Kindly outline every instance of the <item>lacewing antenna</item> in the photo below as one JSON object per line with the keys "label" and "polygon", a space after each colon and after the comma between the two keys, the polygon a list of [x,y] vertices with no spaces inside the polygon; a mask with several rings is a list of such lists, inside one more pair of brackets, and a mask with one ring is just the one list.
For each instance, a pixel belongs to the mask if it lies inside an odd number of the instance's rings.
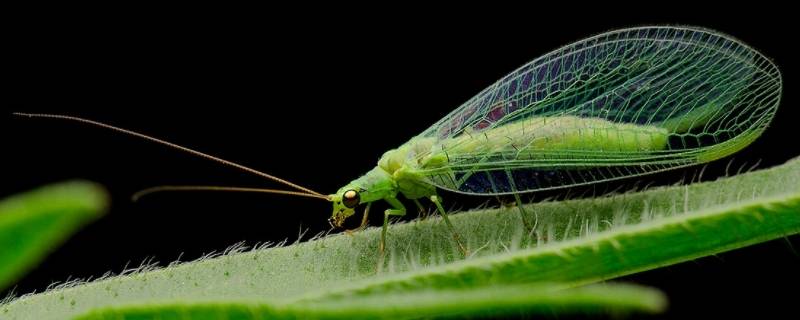
{"label": "lacewing antenna", "polygon": [[145,196],[155,193],[161,192],[178,191],[213,191],[236,192],[241,192],[264,193],[288,195],[315,198],[328,201],[330,197],[301,192],[282,190],[257,188],[241,187],[215,186],[199,186],[187,185],[185,186],[157,186],[145,189],[135,193],[131,199],[135,202]]}
{"label": "lacewing antenna", "polygon": [[21,113],[15,113],[12,115],[34,118],[43,118],[73,121],[91,125],[111,130],[128,135],[140,138],[175,149],[228,166],[274,181],[302,191],[300,192],[281,190],[249,188],[229,187],[197,186],[165,186],[150,188],[141,191],[134,195],[134,200],[142,196],[156,192],[167,191],[189,191],[187,190],[258,192],[302,196],[317,198],[328,200],[328,196],[322,194],[286,180],[239,164],[182,146],[173,143],[136,132],[92,120],[71,116],[55,114]]}

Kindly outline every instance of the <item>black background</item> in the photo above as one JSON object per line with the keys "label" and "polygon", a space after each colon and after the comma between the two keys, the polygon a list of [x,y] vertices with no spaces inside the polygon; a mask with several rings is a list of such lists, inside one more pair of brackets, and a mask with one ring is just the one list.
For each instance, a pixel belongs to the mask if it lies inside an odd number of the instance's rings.
{"label": "black background", "polygon": [[[116,272],[152,257],[163,265],[179,258],[186,261],[244,240],[247,244],[296,238],[301,226],[312,234],[326,230],[331,205],[322,201],[264,195],[215,193],[175,193],[155,195],[135,204],[129,200],[131,193],[156,184],[188,184],[278,187],[268,181],[142,140],[75,123],[14,118],[11,111],[64,113],[98,120],[165,139],[268,172],[328,194],[373,167],[383,151],[396,147],[516,67],[560,46],[610,29],[651,24],[699,25],[737,37],[774,60],[783,73],[784,93],[777,117],[762,138],[732,159],[719,160],[708,172],[719,174],[729,162],[735,168],[761,160],[760,168],[776,165],[800,154],[796,126],[798,58],[790,40],[797,23],[782,17],[780,8],[735,14],[712,12],[676,16],[649,9],[650,14],[599,14],[585,19],[559,12],[501,8],[496,15],[479,9],[467,14],[384,12],[380,15],[287,13],[276,11],[242,17],[225,13],[196,15],[190,12],[129,17],[113,14],[91,19],[65,18],[54,24],[32,19],[13,26],[5,45],[7,66],[4,111],[0,116],[0,139],[2,146],[0,195],[11,194],[51,182],[80,177],[99,182],[109,188],[114,201],[109,215],[81,231],[18,284],[15,292],[41,291],[52,282]],[[800,257],[791,247],[800,248],[797,236],[623,278],[665,290],[672,303],[666,317],[793,311],[793,291],[800,287]],[[690,168],[651,178],[658,183],[672,183],[697,171]]]}

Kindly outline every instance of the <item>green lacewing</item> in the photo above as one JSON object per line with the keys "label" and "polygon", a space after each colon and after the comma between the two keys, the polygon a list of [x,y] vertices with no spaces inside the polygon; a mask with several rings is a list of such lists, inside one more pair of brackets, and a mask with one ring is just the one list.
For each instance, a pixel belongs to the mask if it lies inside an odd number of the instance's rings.
{"label": "green lacewing", "polygon": [[370,205],[377,200],[386,201],[392,208],[385,211],[380,250],[383,254],[389,216],[403,216],[407,210],[398,197],[399,193],[421,206],[418,199],[425,198],[432,200],[465,256],[468,251],[453,228],[437,194],[438,189],[476,195],[514,195],[518,201],[521,193],[570,187],[632,177],[709,162],[732,154],[746,147],[764,131],[773,117],[780,102],[782,82],[779,70],[768,58],[739,41],[715,31],[694,27],[650,26],[611,31],[564,46],[523,65],[465,102],[429,128],[402,145],[385,153],[374,168],[330,195],[325,195],[268,174],[161,140],[94,121],[62,115],[26,114],[19,115],[77,120],[134,135],[251,172],[292,187],[299,191],[207,186],[165,186],[148,189],[142,193],[171,190],[211,190],[267,192],[318,198],[333,202],[332,226],[341,227],[359,205],[365,205],[361,228],[366,225]]}

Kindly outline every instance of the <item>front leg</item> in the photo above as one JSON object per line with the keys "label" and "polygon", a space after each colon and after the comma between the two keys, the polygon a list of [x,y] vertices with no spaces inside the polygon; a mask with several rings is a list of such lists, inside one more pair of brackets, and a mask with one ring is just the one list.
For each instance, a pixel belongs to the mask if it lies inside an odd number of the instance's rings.
{"label": "front leg", "polygon": [[362,222],[361,223],[359,227],[352,229],[348,229],[344,231],[349,235],[352,235],[352,233],[363,230],[366,226],[368,223],[368,216],[369,212],[372,202],[371,202],[366,205],[366,206],[363,212]]}
{"label": "front leg", "polygon": [[406,209],[404,205],[398,200],[394,197],[392,197],[383,199],[393,208],[385,210],[384,215],[384,220],[382,230],[380,246],[379,250],[381,257],[381,262],[384,255],[385,246],[385,242],[389,219],[389,215],[396,216],[404,216],[406,213]]}

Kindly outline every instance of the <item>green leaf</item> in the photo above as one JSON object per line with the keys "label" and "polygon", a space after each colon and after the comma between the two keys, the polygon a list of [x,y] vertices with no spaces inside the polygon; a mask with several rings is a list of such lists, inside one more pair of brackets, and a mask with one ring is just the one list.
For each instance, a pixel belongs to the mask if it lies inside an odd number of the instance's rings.
{"label": "green leaf", "polygon": [[98,186],[92,183],[75,181],[47,186],[19,195],[8,198],[0,202],[0,263],[0,289],[10,285],[27,271],[35,266],[49,253],[85,224],[97,218],[103,213],[107,203],[105,192]]}
{"label": "green leaf", "polygon": [[[517,288],[522,285],[547,283],[567,297],[578,286],[692,259],[798,233],[800,228],[800,161],[795,159],[782,166],[707,183],[651,189],[647,191],[592,199],[538,203],[525,206],[528,221],[535,221],[535,229],[529,235],[524,228],[516,208],[474,210],[451,215],[451,220],[474,255],[463,260],[445,225],[438,219],[395,224],[390,228],[386,263],[377,268],[379,229],[374,228],[352,235],[339,234],[289,246],[235,253],[157,270],[126,275],[21,298],[0,307],[0,316],[12,319],[49,319],[76,316],[97,308],[116,314],[157,307],[159,311],[206,310],[210,320],[239,309],[240,304],[278,309],[299,316],[315,312],[312,306],[339,299],[330,312],[347,312],[379,297],[400,296],[399,301],[387,302],[387,308],[395,308],[433,290],[449,290],[467,295],[485,288]],[[432,295],[430,315],[446,315],[449,309],[448,295]],[[497,295],[491,304],[503,306],[499,300],[518,301],[515,295]],[[380,316],[384,311],[369,313],[370,308],[360,308],[368,316]],[[531,309],[543,300],[528,296]],[[466,310],[479,304],[464,298]]]}
{"label": "green leaf", "polygon": [[77,318],[83,320],[160,319],[385,319],[429,317],[452,318],[483,316],[500,316],[526,314],[576,314],[604,312],[622,313],[632,310],[654,312],[663,311],[666,301],[663,295],[657,290],[634,286],[608,284],[562,290],[559,286],[535,285],[517,285],[495,286],[454,289],[432,289],[323,299],[318,301],[281,305],[251,302],[163,303],[151,305],[101,309]]}

